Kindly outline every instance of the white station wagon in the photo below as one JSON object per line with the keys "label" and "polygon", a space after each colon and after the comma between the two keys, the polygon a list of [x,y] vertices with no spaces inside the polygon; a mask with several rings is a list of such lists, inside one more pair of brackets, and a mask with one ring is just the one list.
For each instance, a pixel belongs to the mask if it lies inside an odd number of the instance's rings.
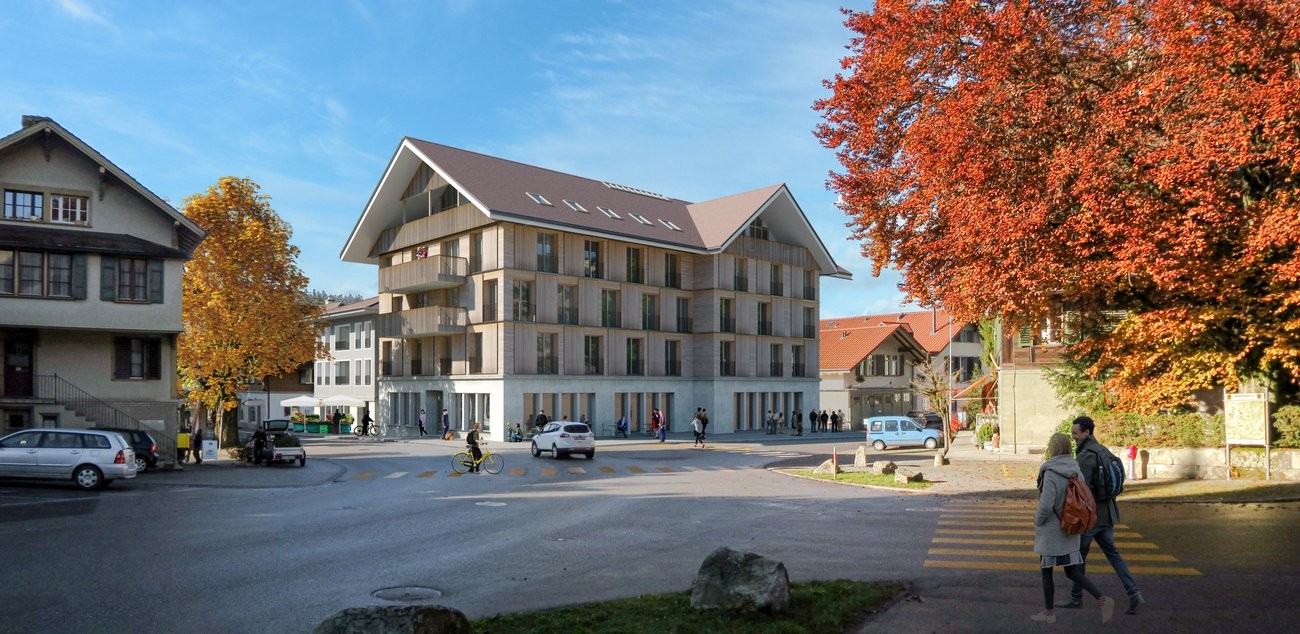
{"label": "white station wagon", "polygon": [[113,480],[134,478],[138,472],[132,446],[118,432],[101,430],[46,428],[23,430],[0,438],[0,477],[63,480],[70,480],[82,489],[101,489]]}

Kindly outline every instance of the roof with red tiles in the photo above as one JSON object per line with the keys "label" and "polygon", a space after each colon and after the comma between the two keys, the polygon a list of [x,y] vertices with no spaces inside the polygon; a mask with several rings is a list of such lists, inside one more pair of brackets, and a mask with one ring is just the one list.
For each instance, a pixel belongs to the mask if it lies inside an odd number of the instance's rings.
{"label": "roof with red tiles", "polygon": [[[939,353],[946,348],[950,339],[969,323],[952,320],[946,311],[941,309],[934,311],[928,310],[824,319],[819,324],[823,331],[837,327],[846,328],[892,324],[906,324],[917,342],[931,355]],[[822,342],[822,354],[825,354],[826,342]],[[951,320],[951,331],[948,329]]]}

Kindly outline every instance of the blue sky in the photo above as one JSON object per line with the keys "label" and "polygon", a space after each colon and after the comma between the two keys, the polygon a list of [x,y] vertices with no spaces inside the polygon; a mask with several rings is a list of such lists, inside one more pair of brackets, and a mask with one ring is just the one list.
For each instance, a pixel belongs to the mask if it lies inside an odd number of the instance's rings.
{"label": "blue sky", "polygon": [[59,122],[175,206],[227,175],[252,177],[289,224],[313,289],[367,295],[376,292],[376,268],[339,262],[339,252],[403,135],[698,201],[785,182],[840,265],[854,273],[853,282],[823,278],[822,317],[891,312],[902,304],[893,273],[875,279],[824,184],[835,157],[811,135],[819,117],[810,104],[827,93],[821,80],[832,77],[850,39],[838,7],[867,8],[870,3],[761,0],[585,2],[507,0],[254,2],[118,0],[9,1],[0,17],[0,72],[6,92],[0,103],[0,135],[18,129],[21,114],[47,115]]}

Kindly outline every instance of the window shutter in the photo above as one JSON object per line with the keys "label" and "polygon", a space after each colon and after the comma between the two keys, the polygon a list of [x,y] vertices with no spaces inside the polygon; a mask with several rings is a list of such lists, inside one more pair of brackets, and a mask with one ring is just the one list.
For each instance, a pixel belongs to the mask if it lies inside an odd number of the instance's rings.
{"label": "window shutter", "polygon": [[131,339],[124,337],[116,337],[114,340],[114,379],[130,379],[131,354]]}
{"label": "window shutter", "polygon": [[146,357],[145,377],[143,378],[156,380],[161,379],[161,343],[158,338],[146,339]]}
{"label": "window shutter", "polygon": [[113,256],[101,255],[101,295],[100,299],[103,301],[115,301],[117,290],[116,277],[118,262],[116,257]]}
{"label": "window shutter", "polygon": [[163,303],[164,299],[163,286],[164,274],[163,276],[164,264],[163,260],[148,260],[148,295],[150,303]]}
{"label": "window shutter", "polygon": [[86,299],[87,293],[87,258],[86,254],[74,254],[72,257],[72,268],[71,291],[72,298],[76,300],[82,300]]}

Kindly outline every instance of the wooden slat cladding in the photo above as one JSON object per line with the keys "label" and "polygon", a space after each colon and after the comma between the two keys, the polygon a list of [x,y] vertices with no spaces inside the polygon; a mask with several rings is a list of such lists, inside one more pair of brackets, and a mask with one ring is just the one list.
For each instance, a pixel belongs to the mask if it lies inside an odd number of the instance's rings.
{"label": "wooden slat cladding", "polygon": [[803,246],[758,239],[747,236],[739,236],[723,253],[730,255],[808,269],[817,269],[818,265],[811,255],[807,248]]}
{"label": "wooden slat cladding", "polygon": [[459,307],[437,306],[410,309],[378,315],[377,333],[380,338],[415,338],[444,334],[465,333],[469,323],[467,309]]}
{"label": "wooden slat cladding", "polygon": [[419,218],[398,226],[385,229],[376,240],[369,253],[369,257],[377,257],[416,245],[432,241],[439,241],[448,236],[457,234],[490,224],[494,222],[471,204],[464,204],[457,207],[429,216]]}
{"label": "wooden slat cladding", "polygon": [[468,262],[467,258],[438,255],[434,255],[400,264],[379,268],[379,289],[381,293],[404,292],[464,285],[468,271]]}

